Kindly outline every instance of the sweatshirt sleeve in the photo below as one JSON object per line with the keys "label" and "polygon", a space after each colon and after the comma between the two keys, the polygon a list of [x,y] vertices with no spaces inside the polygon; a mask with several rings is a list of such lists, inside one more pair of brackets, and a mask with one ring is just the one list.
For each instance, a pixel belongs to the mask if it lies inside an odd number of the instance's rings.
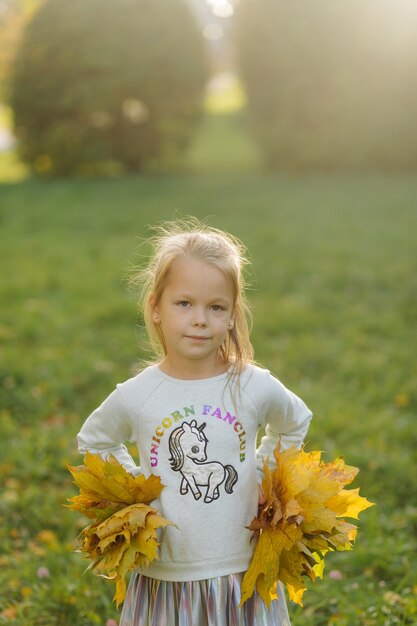
{"label": "sweatshirt sleeve", "polygon": [[263,391],[263,399],[260,412],[260,425],[265,427],[265,434],[257,451],[257,458],[258,478],[262,477],[263,459],[269,456],[270,465],[274,465],[274,450],[280,441],[282,451],[292,446],[301,447],[308,430],[312,414],[304,402],[294,393],[288,389],[276,378],[268,372]]}
{"label": "sweatshirt sleeve", "polygon": [[105,460],[111,453],[131,473],[135,475],[140,473],[140,468],[134,461],[123,442],[127,441],[131,442],[135,441],[132,419],[120,396],[120,392],[117,388],[109,395],[99,407],[92,412],[85,422],[77,436],[78,444],[78,451],[83,455],[88,451],[92,453],[99,453]]}

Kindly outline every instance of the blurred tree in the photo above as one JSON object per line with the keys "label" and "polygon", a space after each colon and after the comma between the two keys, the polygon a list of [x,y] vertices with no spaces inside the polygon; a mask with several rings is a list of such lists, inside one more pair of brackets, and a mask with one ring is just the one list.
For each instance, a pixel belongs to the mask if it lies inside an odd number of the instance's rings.
{"label": "blurred tree", "polygon": [[0,102],[7,99],[7,87],[11,69],[18,44],[23,30],[26,24],[42,0],[0,0]]}
{"label": "blurred tree", "polygon": [[206,58],[203,41],[188,7],[182,0],[120,0],[113,2],[98,0],[47,0],[27,27],[18,53],[11,82],[11,103],[15,116],[15,128],[22,158],[40,174],[51,175],[93,174],[107,172],[109,163],[116,163],[132,173],[151,167],[155,169],[173,167],[180,153],[187,147],[194,126],[201,112],[203,90],[206,80]]}
{"label": "blurred tree", "polygon": [[235,34],[241,75],[248,95],[248,122],[263,152],[266,164],[270,169],[337,168],[370,168],[399,169],[417,167],[417,54],[417,3],[413,0],[348,0],[241,0],[236,11]]}

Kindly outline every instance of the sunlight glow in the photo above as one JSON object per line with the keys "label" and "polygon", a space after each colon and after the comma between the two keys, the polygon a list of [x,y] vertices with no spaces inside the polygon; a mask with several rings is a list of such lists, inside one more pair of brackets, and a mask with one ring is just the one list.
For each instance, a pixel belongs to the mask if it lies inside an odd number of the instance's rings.
{"label": "sunlight glow", "polygon": [[234,13],[233,5],[228,2],[226,2],[224,3],[215,5],[212,10],[213,14],[217,16],[218,17],[224,18],[231,17]]}
{"label": "sunlight glow", "polygon": [[234,13],[234,8],[231,0],[207,0],[207,2],[211,7],[213,14],[219,17],[224,18],[231,17]]}
{"label": "sunlight glow", "polygon": [[143,123],[147,121],[149,117],[149,109],[147,105],[142,101],[135,98],[128,98],[122,102],[122,110],[123,114],[132,124],[136,124]]}
{"label": "sunlight glow", "polygon": [[9,3],[3,0],[1,0],[0,3],[0,16],[5,13],[9,10]]}
{"label": "sunlight glow", "polygon": [[219,40],[223,37],[224,33],[223,28],[218,24],[213,23],[206,26],[203,31],[203,35],[207,40],[214,41]]}
{"label": "sunlight glow", "polygon": [[206,90],[206,110],[212,114],[220,114],[229,113],[241,109],[246,103],[246,98],[243,86],[236,74],[232,72],[221,72],[212,76],[207,85]]}

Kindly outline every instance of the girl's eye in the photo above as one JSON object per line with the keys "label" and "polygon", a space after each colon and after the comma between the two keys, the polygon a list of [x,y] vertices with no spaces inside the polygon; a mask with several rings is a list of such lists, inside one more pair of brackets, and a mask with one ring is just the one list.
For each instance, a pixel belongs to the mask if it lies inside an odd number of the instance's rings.
{"label": "girl's eye", "polygon": [[212,305],[212,309],[215,311],[225,310],[224,307],[223,307],[220,305],[214,304],[216,305]]}
{"label": "girl's eye", "polygon": [[185,307],[190,303],[187,301],[181,301],[177,302],[177,305],[182,306],[180,307]]}

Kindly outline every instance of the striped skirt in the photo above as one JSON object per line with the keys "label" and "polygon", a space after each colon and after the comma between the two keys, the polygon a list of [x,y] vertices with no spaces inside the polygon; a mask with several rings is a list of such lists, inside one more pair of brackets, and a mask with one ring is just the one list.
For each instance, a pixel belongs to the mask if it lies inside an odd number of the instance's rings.
{"label": "striped skirt", "polygon": [[121,616],[119,626],[290,626],[290,622],[283,588],[280,583],[278,590],[278,600],[273,601],[269,610],[256,592],[240,609],[238,605],[240,601],[240,584],[243,577],[243,573],[203,580],[184,582],[159,581],[134,572],[131,578]]}

